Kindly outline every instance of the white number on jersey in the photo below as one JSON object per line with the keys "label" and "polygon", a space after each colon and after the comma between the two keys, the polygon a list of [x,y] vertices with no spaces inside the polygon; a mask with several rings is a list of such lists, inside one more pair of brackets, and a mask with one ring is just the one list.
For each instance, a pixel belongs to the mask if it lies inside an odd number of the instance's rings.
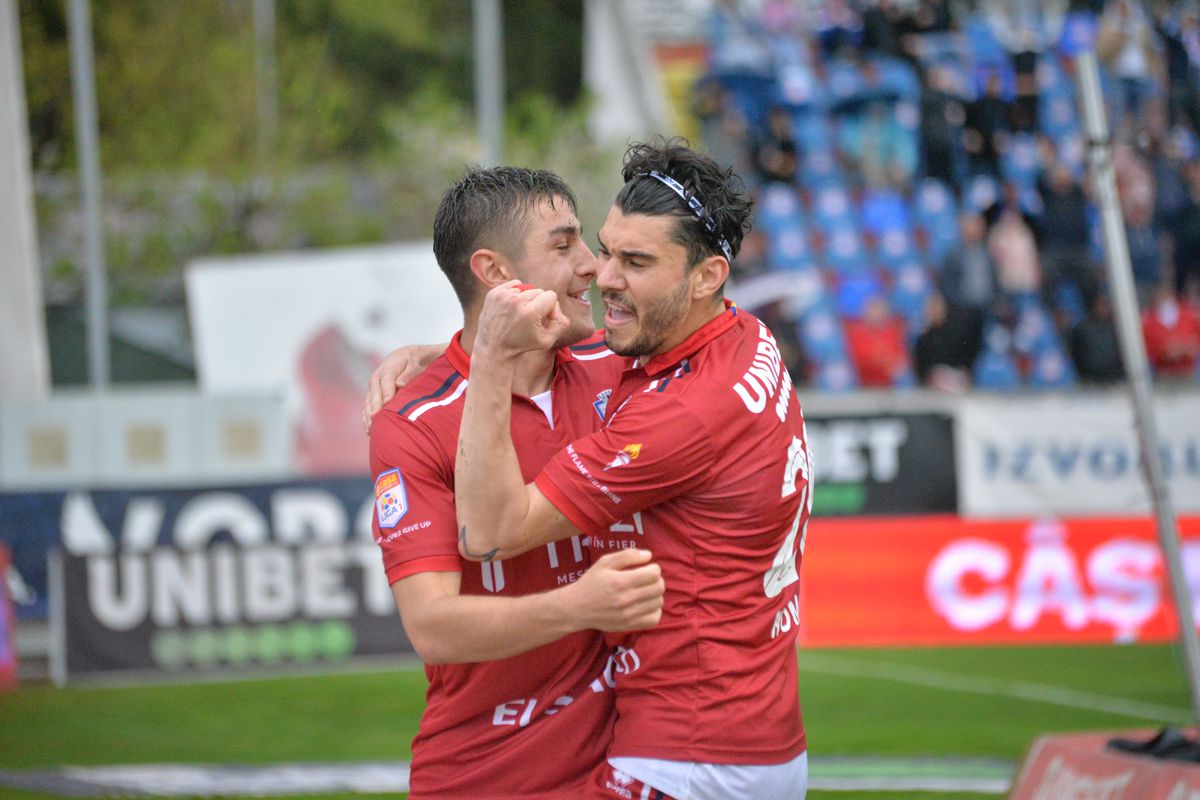
{"label": "white number on jersey", "polygon": [[[803,553],[807,530],[807,518],[801,532],[801,520],[807,511],[811,510],[812,495],[810,482],[811,464],[802,438],[794,437],[788,447],[786,468],[781,489],[781,497],[786,498],[797,491],[797,476],[804,477],[804,491],[788,534],[774,558],[771,566],[764,575],[763,582],[765,595],[770,598],[777,597],[786,587],[799,580],[796,564],[797,553]],[[799,534],[800,540],[798,548],[795,542]]]}

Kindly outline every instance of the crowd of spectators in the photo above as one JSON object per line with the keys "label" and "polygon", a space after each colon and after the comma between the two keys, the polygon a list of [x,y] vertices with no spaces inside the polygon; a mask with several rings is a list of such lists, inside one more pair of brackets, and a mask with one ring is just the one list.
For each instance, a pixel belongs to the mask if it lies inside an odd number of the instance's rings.
{"label": "crowd of spectators", "polygon": [[1156,378],[1195,383],[1200,372],[1200,0],[767,0],[757,3],[717,0],[708,20],[709,70],[696,86],[694,100],[704,148],[749,180],[757,200],[755,225],[733,270],[738,298],[771,321],[796,379],[825,390],[926,385],[948,390],[1055,388],[1120,381],[1123,371],[1105,265],[1106,242],[1082,131],[1074,55],[1086,47],[1097,54],[1112,140],[1112,158],[1147,351]]}

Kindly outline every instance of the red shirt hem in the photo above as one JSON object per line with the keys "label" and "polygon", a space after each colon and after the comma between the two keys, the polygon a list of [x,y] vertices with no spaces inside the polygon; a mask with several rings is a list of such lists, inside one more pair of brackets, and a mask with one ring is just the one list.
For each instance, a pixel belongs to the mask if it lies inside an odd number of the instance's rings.
{"label": "red shirt hem", "polygon": [[729,750],[725,749],[681,746],[675,747],[665,746],[659,741],[614,743],[609,752],[609,757],[654,758],[668,760],[720,764],[765,765],[784,763],[797,757],[806,750],[806,735],[802,734],[797,742],[790,747],[782,750],[774,748],[768,750],[748,749]]}
{"label": "red shirt hem", "polygon": [[416,559],[399,564],[386,570],[389,585],[407,577],[426,572],[461,572],[461,559],[457,556],[433,556]]}
{"label": "red shirt hem", "polygon": [[594,522],[589,518],[584,510],[578,505],[555,483],[553,478],[545,472],[541,472],[535,480],[535,484],[545,497],[577,528],[586,535],[601,536],[608,526]]}

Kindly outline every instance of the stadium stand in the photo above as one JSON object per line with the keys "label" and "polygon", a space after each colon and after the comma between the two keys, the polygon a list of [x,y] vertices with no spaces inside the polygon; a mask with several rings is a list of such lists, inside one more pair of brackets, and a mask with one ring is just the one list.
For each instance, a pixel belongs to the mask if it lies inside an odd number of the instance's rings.
{"label": "stadium stand", "polygon": [[[904,328],[905,364],[914,364],[917,339],[933,324],[927,315],[931,296],[942,288],[950,305],[982,295],[963,316],[981,345],[969,375],[976,388],[998,390],[1063,390],[1112,374],[1080,343],[1106,341],[1108,327],[1088,314],[1106,292],[1105,245],[1090,188],[1071,55],[1094,44],[1100,58],[1116,152],[1114,158],[1148,332],[1191,325],[1200,295],[1200,257],[1194,243],[1200,202],[1200,29],[1196,1],[1029,4],[949,3],[792,3],[716,4],[708,28],[711,68],[700,84],[709,94],[704,132],[742,130],[737,166],[752,165],[749,181],[757,192],[756,228],[765,234],[765,256],[734,271],[738,280],[778,271],[804,277],[775,285],[805,291],[803,300],[772,305],[800,343],[793,369],[799,382],[831,392],[884,384],[899,388],[918,384],[910,365],[891,381],[867,380],[855,355],[889,326],[862,326],[863,311],[874,304]],[[962,212],[976,212],[985,223],[980,252],[992,275],[962,269]],[[1197,353],[1189,350],[1179,360],[1153,362],[1160,377],[1195,381]],[[715,154],[729,142],[702,142]],[[780,298],[774,290],[760,294],[775,304]],[[921,383],[938,386],[925,368]],[[1190,333],[1175,336],[1189,348]]]}

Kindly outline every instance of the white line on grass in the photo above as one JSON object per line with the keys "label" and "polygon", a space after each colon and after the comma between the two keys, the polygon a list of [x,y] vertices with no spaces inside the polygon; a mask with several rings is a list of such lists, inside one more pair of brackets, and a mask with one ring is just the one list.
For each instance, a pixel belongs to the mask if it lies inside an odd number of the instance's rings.
{"label": "white line on grass", "polygon": [[[392,794],[409,791],[409,762],[300,763],[264,765],[236,765],[174,764],[67,767],[56,770],[29,772],[0,770],[0,788],[23,788],[71,797],[109,796],[135,792],[140,796],[212,798],[234,795],[267,797],[294,794],[315,795],[338,793],[369,794]],[[984,759],[929,759],[830,757],[813,759],[809,789],[838,792],[852,791],[1003,794],[1009,789],[1011,765]]]}
{"label": "white line on grass", "polygon": [[980,676],[957,674],[924,667],[887,662],[867,662],[845,657],[800,651],[801,669],[843,676],[865,677],[939,689],[993,696],[1004,696],[1074,708],[1105,712],[1129,718],[1157,723],[1186,723],[1190,716],[1185,709],[1026,681],[997,679]]}
{"label": "white line on grass", "polygon": [[832,792],[904,792],[971,793],[1001,795],[1009,792],[1011,781],[1004,778],[954,778],[922,777],[914,778],[902,777],[856,778],[849,777],[823,778],[810,776],[807,789]]}

